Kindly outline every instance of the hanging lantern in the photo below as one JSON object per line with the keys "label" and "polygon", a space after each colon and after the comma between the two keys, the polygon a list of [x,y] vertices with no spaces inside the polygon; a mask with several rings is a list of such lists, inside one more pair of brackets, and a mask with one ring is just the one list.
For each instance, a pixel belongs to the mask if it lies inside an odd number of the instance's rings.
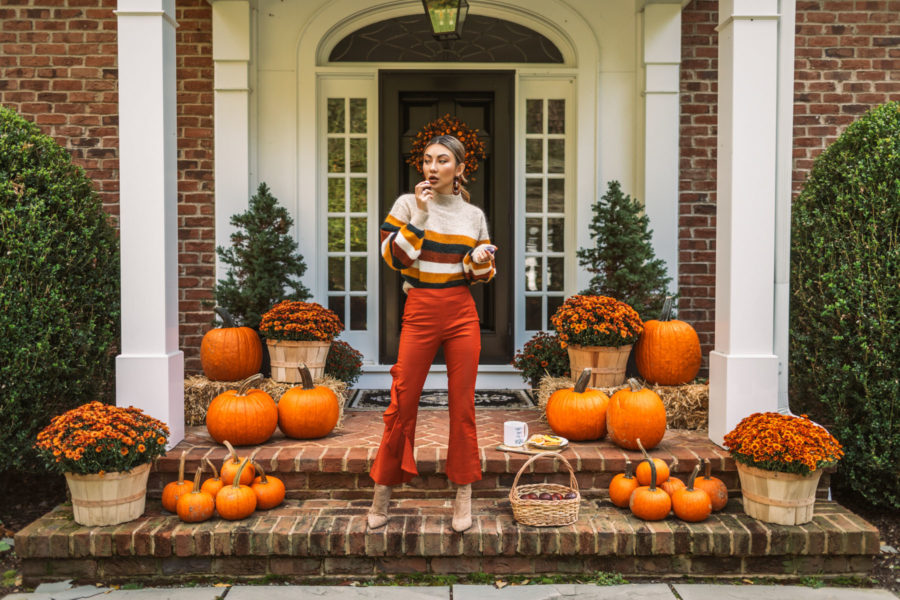
{"label": "hanging lantern", "polygon": [[462,30],[469,8],[467,0],[422,0],[434,37],[438,40],[455,40],[461,38]]}

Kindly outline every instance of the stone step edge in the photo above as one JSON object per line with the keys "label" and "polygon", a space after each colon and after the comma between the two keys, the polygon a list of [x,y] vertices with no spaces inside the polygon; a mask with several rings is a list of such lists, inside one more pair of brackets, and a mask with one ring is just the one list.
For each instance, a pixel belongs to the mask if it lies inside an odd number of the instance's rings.
{"label": "stone step edge", "polygon": [[558,527],[529,527],[515,523],[508,501],[473,500],[473,527],[461,534],[451,530],[452,501],[440,499],[420,500],[392,500],[388,525],[372,532],[366,526],[367,501],[306,500],[287,501],[285,505],[235,522],[216,519],[198,524],[186,524],[151,500],[143,517],[130,523],[107,527],[83,527],[74,522],[70,506],[62,505],[20,531],[15,538],[16,553],[23,558],[90,558],[272,556],[296,557],[451,556],[659,556],[682,555],[726,557],[745,556],[877,555],[880,550],[878,529],[834,502],[818,501],[812,523],[792,527],[763,523],[743,514],[739,500],[732,499],[725,510],[700,523],[686,523],[671,517],[659,522],[644,522],[605,501],[583,501],[576,524]]}

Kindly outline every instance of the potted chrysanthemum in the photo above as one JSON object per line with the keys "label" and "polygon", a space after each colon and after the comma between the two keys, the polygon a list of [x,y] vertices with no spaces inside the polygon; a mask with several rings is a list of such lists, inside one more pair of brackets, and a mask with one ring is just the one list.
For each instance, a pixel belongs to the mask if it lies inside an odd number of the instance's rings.
{"label": "potted chrysanthemum", "polygon": [[724,444],[730,451],[736,463],[740,477],[745,512],[752,517],[764,521],[787,525],[801,524],[812,520],[816,491],[823,469],[835,466],[843,455],[842,445],[825,428],[809,420],[805,415],[797,416],[771,412],[753,414],[745,418],[724,437]]}
{"label": "potted chrysanthemum", "polygon": [[75,521],[83,525],[96,526],[118,524],[138,518],[144,511],[149,468],[153,459],[165,453],[169,430],[164,423],[147,415],[137,408],[113,406],[96,401],[88,403],[57,416],[38,434],[35,446],[50,469],[64,474],[70,491]]}
{"label": "potted chrysanthemum", "polygon": [[550,319],[562,345],[567,348],[572,373],[580,373],[586,368],[590,368],[592,373],[589,385],[593,387],[610,387],[620,385],[625,382],[625,370],[629,354],[643,330],[643,323],[637,312],[628,304],[611,297],[595,295],[573,295],[565,300]]}
{"label": "potted chrysanthemum", "polygon": [[314,379],[323,375],[332,340],[344,329],[342,322],[336,313],[314,302],[293,301],[285,300],[275,305],[261,317],[260,331],[265,338],[269,350],[272,378],[277,381],[292,383],[300,381],[299,365],[305,363]]}

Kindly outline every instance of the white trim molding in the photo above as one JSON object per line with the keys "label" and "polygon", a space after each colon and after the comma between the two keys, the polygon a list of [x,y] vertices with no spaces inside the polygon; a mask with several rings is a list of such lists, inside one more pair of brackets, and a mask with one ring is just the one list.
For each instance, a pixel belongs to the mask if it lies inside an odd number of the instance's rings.
{"label": "white trim molding", "polygon": [[[231,234],[235,230],[230,221],[232,216],[247,209],[250,192],[250,95],[249,65],[251,58],[251,33],[250,4],[248,0],[216,0],[212,5],[214,79],[215,234],[216,246],[229,247]],[[221,280],[226,276],[227,268],[216,256],[216,277]]]}
{"label": "white trim molding", "polygon": [[724,436],[744,417],[754,412],[775,411],[778,404],[778,359],[774,352],[776,182],[777,174],[776,148],[779,120],[779,27],[778,0],[720,0],[717,174],[717,209],[715,327],[715,349],[710,356],[709,438],[720,445]]}
{"label": "white trim molding", "polygon": [[118,50],[121,285],[121,352],[116,359],[116,403],[121,406],[135,406],[167,424],[170,430],[170,448],[184,437],[184,359],[179,347],[176,99],[175,70],[175,0],[119,0],[117,8]]}
{"label": "white trim molding", "polygon": [[643,42],[642,49],[644,74],[643,91],[644,101],[643,202],[653,232],[652,243],[656,257],[664,260],[671,280],[669,290],[677,293],[679,256],[678,239],[678,227],[680,108],[681,19],[682,7],[680,3],[651,3],[643,8]]}

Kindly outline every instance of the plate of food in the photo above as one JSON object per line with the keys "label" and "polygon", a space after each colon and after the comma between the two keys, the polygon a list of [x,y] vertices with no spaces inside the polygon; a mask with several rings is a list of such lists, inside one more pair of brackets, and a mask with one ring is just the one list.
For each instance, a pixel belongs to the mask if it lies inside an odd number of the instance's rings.
{"label": "plate of food", "polygon": [[568,440],[565,438],[560,436],[549,434],[534,434],[528,439],[527,444],[532,447],[544,450],[553,450],[563,448],[568,444]]}

